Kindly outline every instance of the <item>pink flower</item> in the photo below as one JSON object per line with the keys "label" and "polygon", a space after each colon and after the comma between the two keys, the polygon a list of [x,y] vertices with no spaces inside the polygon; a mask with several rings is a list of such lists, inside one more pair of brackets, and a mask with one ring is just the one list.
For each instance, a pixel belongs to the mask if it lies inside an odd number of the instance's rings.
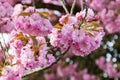
{"label": "pink flower", "polygon": [[[104,7],[105,9],[105,3],[104,5],[105,0],[100,0],[102,1],[96,0],[92,0],[90,4],[89,2],[88,5],[91,5],[89,6],[93,8],[93,9],[98,11],[99,9],[99,11],[103,9]],[[89,1],[91,0],[87,0]],[[99,3],[99,4],[98,5],[98,3]]]}
{"label": "pink flower", "polygon": [[13,22],[9,20],[10,21],[5,22],[7,23],[3,25],[1,25],[1,32],[8,33],[10,33],[13,29],[14,31],[14,26]]}
{"label": "pink flower", "polygon": [[47,65],[49,65],[53,63],[54,61],[55,63],[55,58],[52,54],[48,54],[47,57]]}
{"label": "pink flower", "polygon": [[17,65],[15,66],[11,67],[13,66],[7,66],[3,68],[2,73],[2,77],[1,75],[0,80],[22,80],[22,78],[21,78],[24,73],[24,69],[21,65]]}
{"label": "pink flower", "polygon": [[79,42],[84,39],[85,35],[85,33],[81,30],[74,30],[72,34],[73,43],[74,42]]}
{"label": "pink flower", "polygon": [[72,33],[74,29],[72,25],[68,24],[67,24],[63,26],[62,30],[61,34],[62,32],[62,37],[67,40],[68,40],[68,41],[72,39]]}
{"label": "pink flower", "polygon": [[65,14],[67,15],[63,15],[59,20],[60,24],[64,24],[63,25],[67,23],[68,22],[68,18],[70,14]]}
{"label": "pink flower", "polygon": [[68,24],[72,24],[77,25],[78,23],[77,18],[73,16],[69,16],[68,19]]}
{"label": "pink flower", "polygon": [[51,0],[42,0],[46,3],[49,3],[53,1]]}
{"label": "pink flower", "polygon": [[113,62],[107,62],[105,59],[105,57],[100,57],[100,58],[96,60],[96,65],[102,70],[107,73],[110,78],[120,77],[119,74],[119,73],[115,68],[112,63]]}
{"label": "pink flower", "polygon": [[16,0],[6,0],[9,4],[14,5],[16,2]]}
{"label": "pink flower", "polygon": [[[95,50],[98,46],[97,45],[101,45],[99,44],[95,44],[95,40],[88,36],[86,36],[83,38],[84,39],[79,42],[73,42],[72,45],[72,50],[73,54],[77,55],[78,56],[84,56],[88,55],[91,51]],[[95,45],[96,45],[96,46],[95,46]]]}
{"label": "pink flower", "polygon": [[71,14],[65,14],[67,15],[63,15],[59,20],[60,24],[64,25],[65,24],[77,24],[77,18],[73,16],[69,15]]}
{"label": "pink flower", "polygon": [[[94,18],[95,15],[93,10],[89,8],[88,9],[86,19],[89,20],[93,18]],[[85,17],[86,13],[86,10],[84,10],[78,13],[76,13],[76,17],[79,21],[80,20]]]}
{"label": "pink flower", "polygon": [[44,75],[46,80],[59,80],[59,77],[57,75],[50,73],[52,74],[46,74]]}
{"label": "pink flower", "polygon": [[0,12],[1,10],[0,14],[0,18],[4,17],[6,13],[6,11],[4,11],[5,9],[4,5],[3,7],[2,4],[0,4]]}
{"label": "pink flower", "polygon": [[66,77],[70,75],[74,74],[74,72],[77,66],[77,64],[72,64],[62,69],[61,67],[58,67],[57,70],[59,76],[62,77]]}
{"label": "pink flower", "polygon": [[100,57],[100,58],[96,60],[96,64],[99,65],[100,70],[101,69],[105,69],[105,61],[106,61],[104,57]]}
{"label": "pink flower", "polygon": [[23,44],[21,40],[17,40],[13,41],[11,39],[10,45],[14,51],[14,54],[11,55],[14,55],[16,57],[20,57],[22,46],[23,48]]}
{"label": "pink flower", "polygon": [[33,69],[37,67],[37,61],[35,61],[34,53],[33,53],[29,47],[23,47],[21,51],[20,60],[21,58],[21,64],[23,64],[23,66],[27,69]]}
{"label": "pink flower", "polygon": [[50,33],[49,36],[51,45],[55,47],[56,46],[58,46],[60,41],[60,37],[58,36],[60,36],[59,31],[59,29],[53,28],[52,31],[51,35]]}
{"label": "pink flower", "polygon": [[48,66],[47,61],[46,57],[45,59],[46,53],[40,53],[40,56],[38,58],[39,64],[41,67]]}
{"label": "pink flower", "polygon": [[14,11],[12,15],[13,18],[18,17],[18,16],[23,10],[23,6],[20,4],[16,4],[14,7]]}

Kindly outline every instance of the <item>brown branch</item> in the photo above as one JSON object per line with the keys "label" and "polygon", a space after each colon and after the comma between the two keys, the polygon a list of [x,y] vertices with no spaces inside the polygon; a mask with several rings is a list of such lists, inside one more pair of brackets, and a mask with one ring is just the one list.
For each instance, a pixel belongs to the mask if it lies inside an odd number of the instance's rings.
{"label": "brown branch", "polygon": [[[62,6],[53,4],[51,3],[43,3],[42,1],[36,0],[35,1],[35,2],[31,4],[25,4],[23,5],[33,6],[33,4],[35,8],[46,8],[52,10],[57,10],[63,13],[65,13],[65,12]],[[65,5],[68,11],[70,12],[72,5],[73,4],[69,4],[66,0],[65,3],[66,1],[66,5]],[[81,9],[79,5],[75,5],[74,15],[77,11],[78,12],[82,10]],[[20,1],[15,3],[18,4],[20,4],[18,3],[22,4]]]}
{"label": "brown branch", "polygon": [[65,12],[62,6],[52,4],[48,3],[47,4],[45,3],[36,3],[35,6],[36,4],[36,8],[45,8],[53,10],[57,10],[61,12]]}
{"label": "brown branch", "polygon": [[66,13],[69,13],[68,8],[67,10],[65,3],[64,5],[64,0],[60,0],[62,6]]}
{"label": "brown branch", "polygon": [[[61,12],[65,13],[65,12],[62,6],[52,4],[48,3],[44,3],[39,2],[35,3],[36,7],[37,8],[46,8],[52,10],[57,10]],[[79,6],[75,5],[75,8],[74,13],[79,12],[81,10]],[[68,11],[72,10],[71,9],[71,5],[66,5]]]}

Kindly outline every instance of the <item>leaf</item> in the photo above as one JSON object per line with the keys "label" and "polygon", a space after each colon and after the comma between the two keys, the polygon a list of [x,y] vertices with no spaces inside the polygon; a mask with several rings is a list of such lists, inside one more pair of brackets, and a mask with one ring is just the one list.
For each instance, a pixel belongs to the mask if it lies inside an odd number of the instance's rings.
{"label": "leaf", "polygon": [[27,5],[23,5],[24,10],[25,9],[29,7]]}
{"label": "leaf", "polygon": [[26,45],[29,39],[26,35],[25,37],[21,32],[19,33],[18,34],[15,38],[12,39],[15,40],[21,40],[24,46],[25,45]]}
{"label": "leaf", "polygon": [[87,22],[81,25],[81,27],[85,32],[90,34],[90,35],[94,36],[94,33],[95,31],[98,32],[100,31],[100,27],[99,23],[95,21],[90,21],[92,22]]}
{"label": "leaf", "polygon": [[90,23],[95,27],[99,27],[100,26],[97,22],[93,21]]}
{"label": "leaf", "polygon": [[94,32],[90,31],[85,31],[88,33],[93,36],[94,36]]}
{"label": "leaf", "polygon": [[68,22],[69,15],[65,17],[64,22],[66,25]]}
{"label": "leaf", "polygon": [[27,12],[26,12],[22,12],[18,15],[23,16],[30,16],[32,14]]}
{"label": "leaf", "polygon": [[46,18],[47,18],[48,15],[49,17],[49,13],[47,12],[38,12],[41,17]]}
{"label": "leaf", "polygon": [[63,26],[62,25],[58,23],[59,24],[54,25],[54,28],[62,29]]}

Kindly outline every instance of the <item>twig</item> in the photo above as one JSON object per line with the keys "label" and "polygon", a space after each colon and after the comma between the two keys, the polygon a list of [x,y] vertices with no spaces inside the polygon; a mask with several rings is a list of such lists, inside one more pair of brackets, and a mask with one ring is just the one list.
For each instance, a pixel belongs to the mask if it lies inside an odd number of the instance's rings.
{"label": "twig", "polygon": [[5,46],[5,50],[9,55],[8,48],[8,47],[5,41],[5,39],[3,33],[1,33],[1,36],[3,40],[4,48]]}
{"label": "twig", "polygon": [[86,5],[86,1],[84,0],[80,0],[82,1],[81,4],[81,11],[85,9]]}
{"label": "twig", "polygon": [[[59,5],[55,5],[51,3],[45,3],[41,2],[36,2],[35,4],[37,9],[38,8],[46,8],[52,10],[56,10],[60,12],[64,13],[63,7]],[[79,6],[77,5],[75,5],[74,13],[75,11],[75,13],[80,11],[81,10]],[[67,10],[70,11],[71,9],[71,5],[67,4],[66,3]],[[65,0],[65,2],[66,2],[66,1]],[[28,6],[29,6],[29,5],[28,4]]]}
{"label": "twig", "polygon": [[55,64],[60,60],[61,60],[61,57],[62,59],[64,55],[69,51],[70,47],[68,47],[66,51],[65,51],[57,58],[55,62],[54,62],[50,65],[46,67],[40,68],[38,68],[24,75],[22,78],[24,78],[34,73],[36,73],[40,71],[43,71],[51,67]]}
{"label": "twig", "polygon": [[66,7],[63,0],[60,0],[61,3],[63,8],[64,8],[65,12],[68,13],[69,13],[69,12]]}
{"label": "twig", "polygon": [[34,8],[36,8],[36,4],[35,6],[36,0],[33,0],[32,4]]}
{"label": "twig", "polygon": [[3,46],[0,40],[0,47],[2,51],[2,54],[4,54],[4,58],[6,58],[5,51]]}
{"label": "twig", "polygon": [[86,4],[86,1],[84,0],[82,0],[82,4],[83,3],[81,7],[82,12],[85,8],[85,15],[82,19],[80,23],[79,28],[80,30],[80,27],[83,23],[86,17],[87,17],[88,11]]}
{"label": "twig", "polygon": [[70,13],[73,14],[73,13],[75,6],[77,0],[74,0],[72,6]]}

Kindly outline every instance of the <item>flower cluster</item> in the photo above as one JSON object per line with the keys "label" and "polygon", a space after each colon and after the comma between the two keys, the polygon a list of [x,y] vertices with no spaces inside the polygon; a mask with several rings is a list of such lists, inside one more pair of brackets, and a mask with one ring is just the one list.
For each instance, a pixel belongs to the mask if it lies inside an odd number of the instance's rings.
{"label": "flower cluster", "polygon": [[7,32],[5,33],[11,32],[11,31],[14,27],[13,23],[11,19],[11,16],[13,12],[13,7],[5,0],[0,0],[0,31],[3,32]]}
{"label": "flower cluster", "polygon": [[83,56],[87,55],[92,51],[99,47],[103,36],[104,36],[104,32],[102,28],[99,24],[99,22],[94,20],[96,17],[93,12],[92,9],[88,9],[88,10],[87,14],[85,11],[87,10],[84,10],[78,13],[74,16],[73,16],[69,14],[66,15],[61,17],[59,21],[60,23],[61,24],[57,24],[53,27],[55,27],[52,32],[49,36],[50,36],[50,41],[53,46],[59,46],[62,50],[67,49],[68,46],[70,46],[72,50],[72,53],[75,55],[79,56]]}
{"label": "flower cluster", "polygon": [[[89,74],[87,69],[82,70],[77,72],[76,70],[77,66],[77,64],[71,64],[65,67],[66,68],[62,68],[59,66],[57,67],[57,71],[55,75],[54,73],[49,74],[45,74],[45,79],[48,80],[60,80],[61,77],[61,79],[64,78],[65,80],[69,79],[70,80],[99,80],[95,75],[91,75]],[[55,76],[57,77],[54,77]]]}
{"label": "flower cluster", "polygon": [[21,79],[22,75],[26,72],[25,71],[22,65],[17,65],[13,66],[5,66],[3,70],[2,71],[1,75],[0,80],[23,80]]}
{"label": "flower cluster", "polygon": [[[7,10],[10,10],[8,9],[12,7],[7,6],[5,8],[6,12],[5,11],[1,11],[6,13],[2,13],[1,12],[0,19],[7,19],[9,16],[9,20],[11,17],[12,20],[10,20],[14,25],[12,26],[16,29],[9,30],[11,31],[11,38],[8,45],[10,46],[10,54],[6,55],[6,53],[4,53],[5,56],[7,56],[7,58],[5,58],[5,65],[0,66],[1,67],[3,67],[0,70],[1,77],[0,75],[0,80],[21,80],[21,77],[25,74],[27,70],[29,71],[39,67],[40,68],[42,68],[51,65],[54,61],[55,63],[55,58],[52,54],[48,52],[50,48],[47,44],[45,37],[46,36],[50,33],[51,33],[52,29],[52,25],[48,19],[43,16],[41,16],[41,12],[38,10],[32,7],[28,7],[24,9],[24,6],[23,6],[19,4],[15,6],[13,11],[13,7],[12,9],[12,13],[8,12]],[[2,6],[10,3],[5,2],[1,2],[1,6],[4,8],[4,6]],[[4,27],[3,24],[5,22],[1,22],[1,26]],[[8,25],[6,25],[10,27],[8,30],[12,27]],[[1,55],[1,58],[0,58],[1,60],[3,56]],[[1,27],[2,31],[4,30]],[[3,54],[2,51],[1,52],[2,55]],[[10,23],[9,21],[7,22]],[[2,60],[1,61],[2,63]]]}
{"label": "flower cluster", "polygon": [[103,24],[103,25],[108,32],[111,33],[119,32],[120,30],[120,8],[119,10],[120,4],[120,0],[87,0],[88,5],[96,11],[100,17]]}
{"label": "flower cluster", "polygon": [[113,65],[112,62],[108,62],[104,59],[106,58],[102,56],[101,58],[100,56],[100,58],[96,60],[96,65],[102,70],[107,73],[110,78],[116,78],[116,77],[120,78],[120,72],[117,71]]}
{"label": "flower cluster", "polygon": [[[39,37],[31,36],[26,35],[21,32],[15,33],[17,32],[12,32],[12,39],[11,39],[9,44],[10,44],[11,49],[13,50],[11,56],[13,58],[7,61],[12,65],[8,65],[4,66],[2,70],[0,79],[3,80],[21,80],[21,78],[25,73],[26,70],[32,70],[39,67],[40,68],[41,68],[51,65],[54,61],[55,63],[55,58],[52,54],[48,53],[49,47],[47,47],[46,41],[44,37],[40,37],[39,35]],[[19,68],[21,69],[18,69]]]}
{"label": "flower cluster", "polygon": [[[100,43],[104,35],[104,32],[102,26],[101,26],[97,16],[94,13],[92,9],[86,9],[76,13],[76,15],[68,14],[64,15],[59,19],[59,23],[54,26],[52,26],[51,19],[54,23],[57,18],[52,15],[54,11],[51,10],[47,12],[45,12],[41,9],[36,9],[35,7],[31,7],[24,4],[31,4],[33,0],[0,0],[0,32],[7,33],[9,33],[10,37],[9,42],[6,44],[5,40],[3,40],[5,44],[3,46],[1,43],[3,41],[0,41],[0,76],[0,80],[22,80],[22,76],[23,76],[28,72],[32,70],[36,70],[36,68],[43,69],[45,69],[57,62],[68,52],[70,53],[69,55],[84,56],[88,55],[89,54],[100,46]],[[87,80],[97,80],[98,78],[93,75],[89,75],[87,69],[86,69],[82,71],[76,71],[77,67],[77,64],[72,64],[68,66],[63,68],[59,67],[57,69],[57,75],[55,78],[65,77],[66,78],[70,77],[70,80],[78,80],[82,79]],[[51,77],[52,76],[53,77],[48,79],[49,75],[46,75],[46,79],[49,80],[53,80],[54,73],[49,76]],[[51,2],[51,0],[43,0],[47,2]],[[20,2],[23,4],[15,4],[18,3]],[[54,1],[59,3],[58,0]],[[69,56],[67,55],[64,57],[68,57]],[[60,13],[61,17],[62,13]],[[71,72],[68,71],[71,70]],[[53,16],[52,18],[50,17]]]}
{"label": "flower cluster", "polygon": [[21,12],[21,14],[17,16],[17,17],[14,22],[15,22],[15,27],[17,30],[26,34],[28,34],[36,36],[48,36],[46,35],[50,33],[52,29],[52,25],[49,21],[49,20],[46,19],[41,17],[39,13],[39,11],[38,11],[34,8],[32,7],[30,7]]}
{"label": "flower cluster", "polygon": [[12,54],[14,57],[14,59],[12,60],[16,61],[20,61],[26,69],[33,69],[39,66],[40,68],[40,66],[42,67],[50,65],[51,63],[55,61],[55,58],[51,55],[53,54],[48,54],[48,51],[49,47],[47,47],[46,41],[44,37],[40,37],[30,36],[25,35],[21,33],[16,33],[15,35],[15,32],[12,38],[12,40],[10,40],[10,46],[11,46],[13,50],[13,54]]}

